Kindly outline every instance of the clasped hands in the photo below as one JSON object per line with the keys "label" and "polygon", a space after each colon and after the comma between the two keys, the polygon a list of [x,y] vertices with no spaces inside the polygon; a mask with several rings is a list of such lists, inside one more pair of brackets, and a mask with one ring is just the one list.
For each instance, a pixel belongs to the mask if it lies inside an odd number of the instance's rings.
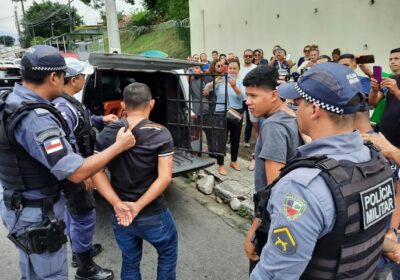
{"label": "clasped hands", "polygon": [[126,227],[129,226],[139,213],[141,210],[137,203],[136,202],[120,201],[113,206],[117,220],[118,224]]}

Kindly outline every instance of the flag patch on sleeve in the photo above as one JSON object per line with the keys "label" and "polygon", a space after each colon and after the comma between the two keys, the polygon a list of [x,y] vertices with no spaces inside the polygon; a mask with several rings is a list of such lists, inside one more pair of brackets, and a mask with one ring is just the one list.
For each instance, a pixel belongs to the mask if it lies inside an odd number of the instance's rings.
{"label": "flag patch on sleeve", "polygon": [[58,139],[49,140],[45,142],[44,141],[44,146],[45,150],[48,155],[61,150],[63,149],[63,145],[60,139],[61,138],[56,138]]}
{"label": "flag patch on sleeve", "polygon": [[307,208],[307,202],[304,200],[292,194],[287,193],[285,197],[284,206],[284,213],[288,221],[293,221],[299,218],[299,217],[303,215]]}

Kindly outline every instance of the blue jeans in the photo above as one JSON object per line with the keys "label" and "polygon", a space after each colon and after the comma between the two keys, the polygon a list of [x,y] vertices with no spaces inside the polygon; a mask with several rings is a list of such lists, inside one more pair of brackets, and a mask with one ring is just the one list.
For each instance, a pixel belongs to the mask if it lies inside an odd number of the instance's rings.
{"label": "blue jeans", "polygon": [[173,218],[169,210],[167,210],[157,215],[145,216],[140,216],[136,217],[131,225],[127,227],[120,226],[117,222],[114,213],[112,213],[112,224],[116,240],[119,247],[122,252],[121,280],[141,280],[140,265],[142,254],[143,239],[147,241],[157,250],[158,256],[157,280],[172,280],[176,279],[176,270],[178,251],[178,237],[177,232]]}

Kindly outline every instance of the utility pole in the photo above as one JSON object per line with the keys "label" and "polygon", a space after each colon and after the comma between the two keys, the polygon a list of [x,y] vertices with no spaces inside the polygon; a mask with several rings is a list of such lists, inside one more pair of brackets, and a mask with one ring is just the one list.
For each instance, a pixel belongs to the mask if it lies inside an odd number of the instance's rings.
{"label": "utility pole", "polygon": [[15,20],[16,27],[18,31],[18,36],[21,37],[21,32],[19,22],[17,10],[17,8],[16,4],[14,4],[14,8]]}
{"label": "utility pole", "polygon": [[69,0],[68,2],[68,6],[69,22],[69,27],[70,33],[72,33],[74,29],[73,26],[72,18],[71,13],[71,0]]}
{"label": "utility pole", "polygon": [[114,52],[121,53],[120,39],[119,34],[118,21],[117,16],[116,5],[115,0],[105,0],[106,15],[107,21],[107,29],[109,45],[109,52],[112,53]]}
{"label": "utility pole", "polygon": [[24,3],[23,2],[27,0],[19,0],[21,1],[21,5],[24,18],[25,18],[25,12]]}
{"label": "utility pole", "polygon": [[53,27],[54,23],[53,25],[53,20],[51,17],[51,32],[53,38],[54,36],[54,32]]}

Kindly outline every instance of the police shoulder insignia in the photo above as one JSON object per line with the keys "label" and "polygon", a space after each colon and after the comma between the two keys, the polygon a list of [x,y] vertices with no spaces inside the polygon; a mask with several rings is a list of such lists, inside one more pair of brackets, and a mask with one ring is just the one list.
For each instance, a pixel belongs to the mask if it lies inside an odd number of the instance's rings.
{"label": "police shoulder insignia", "polygon": [[304,213],[307,207],[307,202],[304,200],[292,194],[288,193],[285,197],[284,204],[284,213],[287,220],[290,221],[296,220],[298,218]]}
{"label": "police shoulder insignia", "polygon": [[49,113],[49,111],[43,108],[38,108],[34,109],[34,112],[39,116],[45,115]]}
{"label": "police shoulder insignia", "polygon": [[290,230],[289,227],[281,227],[273,229],[272,234],[272,241],[274,246],[282,253],[290,255],[296,253],[297,247],[297,243],[293,236],[293,235]]}

